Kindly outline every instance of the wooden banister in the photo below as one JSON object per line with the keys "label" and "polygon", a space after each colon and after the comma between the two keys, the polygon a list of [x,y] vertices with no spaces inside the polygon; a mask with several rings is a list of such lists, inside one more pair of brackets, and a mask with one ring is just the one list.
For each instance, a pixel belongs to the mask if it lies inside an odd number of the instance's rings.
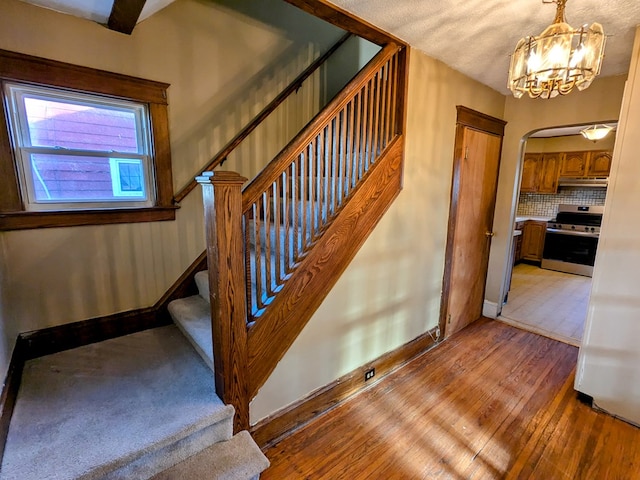
{"label": "wooden banister", "polygon": [[247,429],[249,425],[248,385],[247,380],[248,371],[245,280],[243,256],[243,240],[241,206],[242,186],[247,179],[234,172],[207,172],[196,180],[202,186],[205,215],[205,232],[207,240],[207,254],[209,270],[210,297],[214,359],[214,373],[216,392],[223,402],[235,406],[234,432]]}
{"label": "wooden banister", "polygon": [[272,184],[303,146],[326,125],[327,120],[331,118],[347,104],[353,97],[370,80],[371,76],[381,68],[400,48],[394,44],[389,44],[376,55],[317,116],[279,153],[245,189],[243,193],[243,210],[248,209],[250,205],[257,201],[260,195]]}
{"label": "wooden banister", "polygon": [[[217,166],[224,162],[231,153],[280,105],[292,94],[300,88],[306,79],[310,76],[336,52],[353,34],[347,33],[326,52],[311,64],[279,94],[238,133],[233,139],[228,142],[222,150],[203,167],[200,171],[211,171]],[[174,204],[178,204],[197,186],[198,182],[194,179],[184,186],[174,197]]]}
{"label": "wooden banister", "polygon": [[211,304],[216,390],[223,401],[236,407],[235,430],[247,428],[249,420],[249,402],[263,384],[401,189],[406,107],[407,69],[407,47],[389,43],[354,78],[265,168],[246,188],[242,189],[244,178],[233,172],[208,172],[197,180],[203,187]]}

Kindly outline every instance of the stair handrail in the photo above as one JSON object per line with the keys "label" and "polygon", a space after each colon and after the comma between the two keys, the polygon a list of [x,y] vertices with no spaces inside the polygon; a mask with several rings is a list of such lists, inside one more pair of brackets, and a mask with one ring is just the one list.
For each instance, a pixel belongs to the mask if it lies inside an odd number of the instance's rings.
{"label": "stair handrail", "polygon": [[[292,94],[300,89],[305,80],[309,77],[329,59],[353,34],[348,32],[344,35],[330,48],[321,56],[313,62],[284,89],[259,113],[225,145],[226,146],[202,168],[197,172],[211,171],[216,167],[222,164],[235,149],[279,106]],[[193,175],[191,181],[186,184],[179,192],[174,195],[173,204],[178,204],[199,184],[195,179],[197,175]]]}
{"label": "stair handrail", "polygon": [[372,74],[381,68],[401,47],[395,44],[388,44],[331,100],[327,106],[308,123],[299,133],[243,190],[243,212],[256,201],[259,197],[288,166],[299,149],[323,128],[327,118],[331,118],[351,100],[355,92],[359,91],[366,83]]}

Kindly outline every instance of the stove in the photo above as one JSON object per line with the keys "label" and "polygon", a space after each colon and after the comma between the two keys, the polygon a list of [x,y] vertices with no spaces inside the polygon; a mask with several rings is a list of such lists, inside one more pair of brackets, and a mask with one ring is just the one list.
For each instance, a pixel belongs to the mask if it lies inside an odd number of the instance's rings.
{"label": "stove", "polygon": [[593,269],[604,208],[603,206],[585,206],[561,204],[558,208],[558,213],[555,219],[548,223],[545,238],[545,242],[541,267],[547,269],[588,276],[592,276]]}

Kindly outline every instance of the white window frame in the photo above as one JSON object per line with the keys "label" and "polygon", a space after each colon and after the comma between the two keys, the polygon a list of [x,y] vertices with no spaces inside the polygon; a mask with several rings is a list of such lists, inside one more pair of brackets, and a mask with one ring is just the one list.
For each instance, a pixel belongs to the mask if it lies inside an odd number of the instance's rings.
{"label": "white window frame", "polygon": [[[151,140],[148,108],[146,104],[96,95],[48,87],[35,86],[7,81],[5,85],[10,132],[13,140],[18,177],[26,211],[60,211],[82,209],[120,209],[152,207],[155,203],[155,184],[151,154]],[[125,152],[101,150],[86,150],[65,148],[61,146],[45,147],[32,145],[24,100],[24,97],[63,101],[70,104],[86,105],[115,110],[133,112],[135,117],[138,152]],[[57,200],[37,199],[33,182],[34,176],[38,177],[38,171],[34,172],[32,166],[32,156],[37,154],[66,157],[78,156],[108,159],[110,166],[114,198],[82,200],[68,199],[63,201]],[[117,173],[119,163],[128,161],[140,162],[143,167],[144,180],[143,195],[132,192],[124,192],[120,189],[119,176],[114,176],[114,169]]]}

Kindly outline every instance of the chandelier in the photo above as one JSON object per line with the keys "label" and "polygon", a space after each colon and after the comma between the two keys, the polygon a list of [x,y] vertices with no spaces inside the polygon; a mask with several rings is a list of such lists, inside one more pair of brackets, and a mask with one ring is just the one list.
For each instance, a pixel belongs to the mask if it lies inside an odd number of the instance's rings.
{"label": "chandelier", "polygon": [[556,17],[553,24],[549,26],[538,36],[525,37],[519,41],[511,58],[508,83],[508,87],[516,98],[520,98],[526,93],[533,98],[552,98],[558,95],[567,95],[575,86],[580,90],[587,89],[600,71],[604,51],[605,37],[602,26],[598,23],[594,23],[590,26],[585,25],[578,29],[574,29],[565,22],[565,5],[567,0],[543,0],[543,3],[557,3]]}

